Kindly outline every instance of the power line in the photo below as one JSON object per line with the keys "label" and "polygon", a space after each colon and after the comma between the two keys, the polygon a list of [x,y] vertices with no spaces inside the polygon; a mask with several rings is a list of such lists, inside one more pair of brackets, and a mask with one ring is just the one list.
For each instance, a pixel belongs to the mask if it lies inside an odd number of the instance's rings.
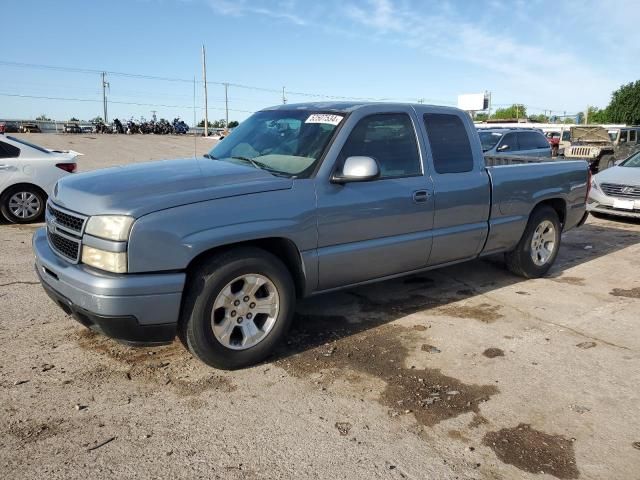
{"label": "power line", "polygon": [[[19,94],[13,94],[0,92],[0,96],[37,99],[53,100],[70,101],[85,102],[102,103],[102,100],[94,99],[80,98],[60,97],[42,96]],[[130,102],[119,101],[113,100],[109,100],[109,103],[114,104],[140,106],[160,107],[169,108],[175,108],[192,109],[193,107],[189,105],[171,105],[150,103]],[[254,111],[235,109],[230,108],[229,111],[244,113],[254,113]],[[224,108],[214,108],[212,109],[224,111]]]}
{"label": "power line", "polygon": [[[108,75],[129,78],[175,82],[180,82],[192,84],[193,80],[184,78],[160,76],[114,71],[49,65],[6,61],[0,60],[0,65],[22,68],[28,68],[70,72],[75,73],[92,74],[101,75],[103,72]],[[326,94],[294,91],[287,91],[288,96],[299,96],[311,98],[320,98],[330,100],[381,101],[404,100],[415,101],[415,99],[379,98],[373,97],[362,97],[331,95]],[[248,90],[270,93],[281,94],[281,89],[264,87],[235,83],[207,80],[207,85],[214,85],[238,88]],[[429,101],[442,104],[451,104],[454,102],[433,99],[429,99]],[[203,81],[195,81],[201,84]]]}

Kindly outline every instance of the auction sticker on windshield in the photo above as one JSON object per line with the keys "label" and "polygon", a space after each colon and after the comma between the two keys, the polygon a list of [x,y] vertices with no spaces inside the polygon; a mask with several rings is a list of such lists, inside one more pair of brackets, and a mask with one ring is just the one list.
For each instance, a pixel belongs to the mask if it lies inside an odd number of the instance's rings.
{"label": "auction sticker on windshield", "polygon": [[340,123],[343,118],[343,116],[332,114],[312,114],[306,119],[305,123],[318,123],[336,125]]}

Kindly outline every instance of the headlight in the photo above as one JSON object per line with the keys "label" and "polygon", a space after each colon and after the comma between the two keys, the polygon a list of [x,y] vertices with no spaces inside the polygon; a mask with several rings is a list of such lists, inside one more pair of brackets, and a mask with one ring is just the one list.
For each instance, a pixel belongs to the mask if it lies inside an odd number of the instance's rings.
{"label": "headlight", "polygon": [[103,215],[90,217],[86,227],[85,233],[105,239],[117,241],[124,241],[128,240],[130,230],[135,218],[127,216]]}
{"label": "headlight", "polygon": [[600,190],[599,186],[596,181],[595,178],[592,178],[591,181],[591,188],[594,190]]}
{"label": "headlight", "polygon": [[109,252],[84,245],[82,248],[82,263],[103,270],[115,273],[127,273],[127,256],[126,252]]}

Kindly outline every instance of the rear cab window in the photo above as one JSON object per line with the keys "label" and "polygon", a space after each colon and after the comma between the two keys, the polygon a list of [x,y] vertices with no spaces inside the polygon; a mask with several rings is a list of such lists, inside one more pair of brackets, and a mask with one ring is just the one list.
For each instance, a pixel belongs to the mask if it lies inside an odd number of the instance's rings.
{"label": "rear cab window", "polygon": [[422,115],[429,142],[435,171],[440,174],[471,172],[474,166],[472,149],[469,140],[469,136],[463,122],[457,115],[436,113],[429,113]]}

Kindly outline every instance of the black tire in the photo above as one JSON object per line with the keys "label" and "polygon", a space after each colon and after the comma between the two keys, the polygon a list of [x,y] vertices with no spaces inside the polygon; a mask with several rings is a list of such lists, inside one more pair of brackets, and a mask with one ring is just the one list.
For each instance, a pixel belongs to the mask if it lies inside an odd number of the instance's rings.
{"label": "black tire", "polygon": [[[246,367],[264,360],[275,348],[285,335],[291,323],[295,308],[295,288],[291,275],[286,267],[277,257],[261,249],[250,247],[240,247],[211,257],[190,275],[179,328],[179,338],[192,354],[208,365],[216,368],[229,370]],[[254,273],[265,276],[273,283],[279,296],[279,310],[273,327],[258,344],[243,350],[235,350],[224,345],[214,335],[211,320],[214,303],[219,293],[237,277]]]}
{"label": "black tire", "polygon": [[605,155],[599,160],[598,167],[598,171],[600,172],[615,165],[615,159],[614,155]]}
{"label": "black tire", "polygon": [[[561,237],[561,226],[558,215],[554,209],[546,205],[541,205],[532,212],[522,237],[514,250],[505,254],[505,258],[508,269],[515,274],[527,278],[538,278],[544,276],[552,266],[557,256],[560,247]],[[534,234],[537,228],[545,221],[552,222],[554,229],[555,241],[553,249],[551,254],[544,264],[538,266],[534,261],[532,255],[532,243]]]}
{"label": "black tire", "polygon": [[[0,198],[0,211],[5,219],[12,223],[23,224],[41,221],[43,219],[46,206],[47,195],[37,187],[33,185],[17,185],[7,189]],[[34,214],[23,218],[11,211],[10,204],[11,200],[14,195],[22,193],[34,195],[38,203],[38,209]]]}

